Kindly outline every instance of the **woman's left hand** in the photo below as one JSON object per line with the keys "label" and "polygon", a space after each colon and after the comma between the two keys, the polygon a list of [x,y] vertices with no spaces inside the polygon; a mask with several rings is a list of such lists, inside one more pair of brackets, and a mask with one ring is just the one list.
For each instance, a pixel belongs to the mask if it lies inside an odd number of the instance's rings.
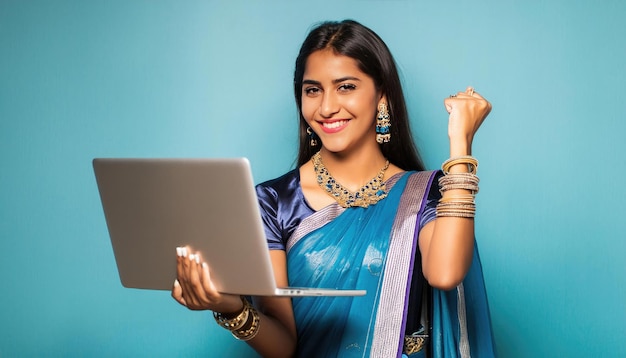
{"label": "woman's left hand", "polygon": [[454,94],[444,100],[445,107],[449,114],[448,136],[449,135],[452,156],[471,154],[471,147],[474,136],[478,129],[492,109],[491,103],[484,98],[471,87],[468,87],[465,91]]}

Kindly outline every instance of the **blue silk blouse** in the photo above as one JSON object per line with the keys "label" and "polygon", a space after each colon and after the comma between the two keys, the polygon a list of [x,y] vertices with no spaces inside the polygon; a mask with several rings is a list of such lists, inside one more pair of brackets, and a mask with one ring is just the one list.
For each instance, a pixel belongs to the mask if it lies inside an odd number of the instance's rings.
{"label": "blue silk blouse", "polygon": [[[278,178],[264,182],[256,186],[257,194],[269,249],[285,250],[286,243],[302,220],[315,212],[308,204],[305,199],[300,185],[300,174],[298,169],[294,169]],[[424,211],[420,217],[420,230],[427,223],[434,219],[436,215],[436,206],[440,197],[437,185],[431,185]]]}

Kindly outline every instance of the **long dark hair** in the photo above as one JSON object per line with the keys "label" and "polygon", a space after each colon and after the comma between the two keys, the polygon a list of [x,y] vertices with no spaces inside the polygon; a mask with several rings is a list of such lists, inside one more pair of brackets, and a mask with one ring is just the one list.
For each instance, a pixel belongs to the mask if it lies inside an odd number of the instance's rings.
{"label": "long dark hair", "polygon": [[309,55],[318,50],[331,49],[337,54],[350,57],[357,61],[360,70],[372,78],[376,86],[387,98],[391,124],[390,132],[391,138],[390,142],[380,144],[383,155],[392,163],[405,170],[424,170],[424,165],[414,143],[410,128],[406,106],[402,88],[395,62],[387,46],[378,35],[368,28],[353,20],[346,20],[339,22],[330,21],[321,23],[310,32],[303,43],[296,61],[294,75],[294,93],[299,112],[299,140],[298,167],[310,160],[311,156],[321,148],[321,142],[314,147],[310,146],[310,139],[306,131],[307,125],[301,111],[303,79],[306,63]]}

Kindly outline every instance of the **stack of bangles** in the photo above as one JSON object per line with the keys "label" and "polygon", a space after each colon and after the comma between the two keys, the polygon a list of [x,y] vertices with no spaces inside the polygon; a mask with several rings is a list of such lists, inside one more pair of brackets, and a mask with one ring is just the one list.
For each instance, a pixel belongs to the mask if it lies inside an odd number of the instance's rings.
{"label": "stack of bangles", "polygon": [[[462,156],[451,158],[445,161],[442,166],[442,170],[444,174],[439,180],[439,188],[442,195],[436,209],[436,217],[450,217],[471,218],[475,218],[475,195],[479,190],[478,184],[479,180],[476,174],[478,165],[478,161],[472,156]],[[451,173],[450,170],[454,165],[467,165],[468,172]],[[459,189],[466,190],[470,193],[451,193],[445,194],[450,190],[456,190]]]}
{"label": "stack of bangles", "polygon": [[227,317],[218,312],[213,312],[214,317],[218,325],[230,331],[235,338],[239,340],[246,341],[253,339],[258,334],[260,318],[258,313],[245,297],[241,297],[244,306],[242,311],[234,317]]}

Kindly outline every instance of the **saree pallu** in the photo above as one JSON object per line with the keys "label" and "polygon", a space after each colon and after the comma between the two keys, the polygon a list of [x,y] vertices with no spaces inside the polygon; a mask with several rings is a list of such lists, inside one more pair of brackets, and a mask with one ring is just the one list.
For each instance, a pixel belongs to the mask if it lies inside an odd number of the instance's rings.
{"label": "saree pallu", "polygon": [[445,358],[452,357],[495,357],[496,355],[493,339],[490,316],[480,260],[476,244],[475,243],[472,264],[463,282],[453,290],[447,291],[432,288],[432,320],[431,345],[432,357],[441,357]]}
{"label": "saree pallu", "polygon": [[[403,355],[410,284],[413,272],[416,257],[419,253],[418,244],[418,218],[435,172],[404,173],[397,181],[388,184],[388,197],[367,208],[356,207],[345,209],[334,203],[302,221],[287,243],[287,257],[290,286],[353,289],[366,289],[368,294],[358,297],[305,297],[292,299],[298,334],[298,357],[399,357]],[[435,338],[432,350],[433,356],[449,357],[466,356],[447,354],[450,350],[460,352],[459,347],[469,348],[471,340],[466,339],[467,325],[456,318],[468,308],[460,304],[466,298],[450,293],[427,290],[432,293],[432,327]],[[426,347],[417,354],[423,355],[427,353]],[[449,309],[454,304],[457,310]]]}

